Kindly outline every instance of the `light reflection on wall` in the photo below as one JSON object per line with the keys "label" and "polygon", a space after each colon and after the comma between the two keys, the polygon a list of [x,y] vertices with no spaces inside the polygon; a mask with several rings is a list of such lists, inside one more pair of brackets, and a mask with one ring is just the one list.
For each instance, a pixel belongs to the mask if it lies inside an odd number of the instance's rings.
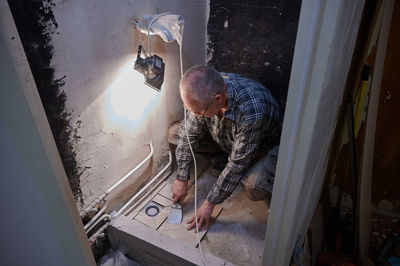
{"label": "light reflection on wall", "polygon": [[111,123],[116,124],[120,127],[129,128],[134,127],[136,128],[145,124],[146,120],[157,105],[161,97],[161,92],[158,92],[144,84],[144,78],[142,74],[133,69],[134,63],[134,59],[125,65],[111,85],[106,91],[107,94],[106,99],[107,102],[106,107],[106,114],[107,118]]}

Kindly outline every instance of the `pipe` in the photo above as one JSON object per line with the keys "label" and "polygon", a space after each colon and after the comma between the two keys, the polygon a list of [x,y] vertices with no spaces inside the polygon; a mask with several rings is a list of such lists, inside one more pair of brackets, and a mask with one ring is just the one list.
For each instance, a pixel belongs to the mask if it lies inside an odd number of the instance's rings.
{"label": "pipe", "polygon": [[107,201],[99,212],[84,226],[84,228],[87,234],[88,231],[86,231],[88,227],[90,227],[91,224],[98,219],[100,215],[104,212],[108,204],[108,201]]}
{"label": "pipe", "polygon": [[[109,193],[110,193],[124,181],[132,174],[136,171],[148,161],[152,156],[154,151],[152,143],[152,141],[151,140],[149,144],[150,148],[150,152],[147,157],[128,173],[124,176],[112,186],[101,196],[95,199],[91,204],[85,211],[85,213],[89,212],[92,208],[95,208],[100,202],[104,200]],[[97,211],[96,215],[84,226],[86,233],[91,230],[87,230],[88,227],[104,212],[107,205],[107,201],[105,205],[98,213]]]}
{"label": "pipe", "polygon": [[86,233],[90,232],[98,223],[106,218],[109,220],[111,220],[111,219],[110,215],[106,214],[105,214],[93,224],[90,226],[89,227],[86,231]]}
{"label": "pipe", "polygon": [[114,219],[114,218],[118,218],[129,205],[133,202],[146,190],[168,169],[172,162],[172,154],[170,150],[169,153],[169,161],[165,167],[148,183],[137,193],[115,214],[111,217]]}
{"label": "pipe", "polygon": [[133,173],[136,171],[152,157],[154,149],[153,151],[153,147],[152,142],[151,140],[149,144],[150,148],[150,152],[148,156],[140,163],[133,169],[127,174],[123,177],[116,183],[106,191],[106,194],[108,194],[112,191],[119,185],[124,181]]}
{"label": "pipe", "polygon": [[[170,150],[169,153],[169,161],[165,167],[147,184],[129,200],[117,213],[112,216],[105,214],[98,220],[90,226],[89,227],[86,232],[87,233],[95,227],[100,221],[104,220],[106,217],[109,221],[93,234],[90,238],[90,239],[94,239],[105,230],[110,223],[111,219],[113,219],[118,218],[129,205],[135,200],[150,186],[167,170],[172,163],[172,154]],[[98,215],[97,213],[96,216]]]}
{"label": "pipe", "polygon": [[91,242],[95,241],[98,236],[102,233],[103,233],[106,228],[110,225],[110,221],[107,222],[95,233],[89,238],[89,242]]}
{"label": "pipe", "polygon": [[94,200],[92,202],[84,211],[83,213],[80,213],[80,216],[83,217],[87,215],[90,211],[97,211],[97,207],[103,200],[106,196],[106,195],[104,192],[102,196],[100,196]]}

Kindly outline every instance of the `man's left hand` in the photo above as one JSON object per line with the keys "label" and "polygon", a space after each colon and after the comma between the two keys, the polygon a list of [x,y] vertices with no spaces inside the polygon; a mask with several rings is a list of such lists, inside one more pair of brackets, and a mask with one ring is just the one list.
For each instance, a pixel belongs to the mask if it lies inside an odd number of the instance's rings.
{"label": "man's left hand", "polygon": [[[203,227],[206,231],[207,230],[209,226],[211,215],[215,206],[215,205],[211,203],[206,199],[199,209],[198,208],[197,213],[198,228],[200,231]],[[190,230],[196,227],[195,216],[191,216],[193,217],[188,220],[187,219],[187,224],[191,224],[187,227],[187,230]],[[195,228],[194,232],[198,232]]]}

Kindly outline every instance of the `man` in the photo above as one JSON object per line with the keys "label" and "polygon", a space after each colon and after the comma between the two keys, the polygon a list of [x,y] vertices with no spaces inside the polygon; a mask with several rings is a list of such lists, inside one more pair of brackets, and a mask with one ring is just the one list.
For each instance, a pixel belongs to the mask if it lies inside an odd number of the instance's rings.
{"label": "man", "polygon": [[[208,228],[211,215],[215,205],[223,202],[233,191],[240,182],[249,190],[253,190],[264,195],[272,192],[272,185],[275,172],[276,159],[281,128],[281,113],[275,100],[266,88],[256,82],[236,74],[220,73],[211,67],[198,65],[187,70],[180,82],[180,94],[185,107],[188,111],[186,115],[186,122],[181,123],[176,152],[176,156],[178,169],[177,178],[172,185],[173,201],[176,203],[183,200],[186,196],[192,158],[186,135],[186,130],[193,148],[197,148],[199,141],[204,135],[203,126],[207,127],[213,139],[219,144],[220,148],[229,154],[228,162],[209,193],[206,199],[197,212],[199,230]],[[195,220],[194,216],[186,222],[190,224],[187,229],[195,228]],[[257,158],[262,158],[252,167],[256,169],[247,171]]]}

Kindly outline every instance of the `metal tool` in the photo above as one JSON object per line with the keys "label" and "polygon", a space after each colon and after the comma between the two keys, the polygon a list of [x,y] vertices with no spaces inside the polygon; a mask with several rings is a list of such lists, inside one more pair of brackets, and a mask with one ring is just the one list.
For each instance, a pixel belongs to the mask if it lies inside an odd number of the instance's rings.
{"label": "metal tool", "polygon": [[168,223],[176,224],[180,224],[182,220],[182,208],[180,204],[178,203],[171,205],[171,208],[168,217]]}

